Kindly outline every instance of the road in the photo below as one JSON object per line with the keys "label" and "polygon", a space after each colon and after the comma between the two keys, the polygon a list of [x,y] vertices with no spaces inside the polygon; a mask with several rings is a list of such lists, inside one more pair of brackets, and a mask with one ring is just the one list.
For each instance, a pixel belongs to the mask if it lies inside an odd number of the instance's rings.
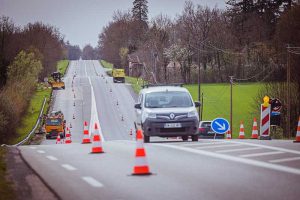
{"label": "road", "polygon": [[[68,125],[72,124],[72,144],[55,144],[55,140],[46,140],[40,145],[19,146],[23,157],[40,176],[55,192],[62,199],[111,199],[115,200],[126,199],[159,199],[209,199],[261,199],[299,199],[300,193],[300,145],[287,141],[273,140],[269,141],[247,140],[199,140],[199,142],[185,142],[175,139],[165,139],[155,138],[152,143],[145,144],[150,170],[153,174],[149,176],[131,176],[134,164],[135,142],[130,132],[132,128],[135,115],[133,106],[136,98],[132,93],[129,85],[112,83],[112,79],[105,74],[105,70],[100,65],[98,61],[80,61],[71,61],[70,66],[65,78],[66,89],[55,91],[54,110],[62,110],[66,117]],[[90,124],[99,121],[103,138],[104,154],[90,154],[92,144],[81,144],[84,120]],[[72,90],[72,81],[73,79],[74,94]]]}

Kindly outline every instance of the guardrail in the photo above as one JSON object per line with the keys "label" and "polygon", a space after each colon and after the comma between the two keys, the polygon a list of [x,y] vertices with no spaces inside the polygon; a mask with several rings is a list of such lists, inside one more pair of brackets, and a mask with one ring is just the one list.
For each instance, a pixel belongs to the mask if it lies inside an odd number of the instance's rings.
{"label": "guardrail", "polygon": [[3,144],[0,146],[18,146],[23,144],[28,141],[28,140],[32,135],[35,131],[39,124],[42,118],[43,113],[47,98],[45,96],[42,107],[41,108],[40,113],[35,125],[31,131],[27,136],[27,137],[20,142],[16,144],[12,145]]}

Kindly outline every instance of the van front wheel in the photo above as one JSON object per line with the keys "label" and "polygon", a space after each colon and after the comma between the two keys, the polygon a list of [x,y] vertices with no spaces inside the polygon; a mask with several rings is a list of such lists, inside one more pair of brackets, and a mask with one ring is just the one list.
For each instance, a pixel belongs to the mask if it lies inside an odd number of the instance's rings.
{"label": "van front wheel", "polygon": [[144,143],[149,143],[150,141],[150,136],[148,136],[144,135]]}

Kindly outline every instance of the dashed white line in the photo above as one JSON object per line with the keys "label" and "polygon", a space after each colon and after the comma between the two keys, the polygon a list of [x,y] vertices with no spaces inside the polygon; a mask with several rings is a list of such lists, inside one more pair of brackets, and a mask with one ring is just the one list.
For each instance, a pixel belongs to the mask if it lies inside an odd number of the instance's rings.
{"label": "dashed white line", "polygon": [[269,162],[274,163],[288,162],[293,161],[300,160],[300,157],[289,157],[291,158],[287,158],[279,159],[269,160]]}
{"label": "dashed white line", "polygon": [[70,171],[72,171],[76,170],[76,168],[68,164],[62,164],[61,166],[66,169]]}
{"label": "dashed white line", "polygon": [[33,146],[32,146],[28,148],[35,149],[37,148]]}
{"label": "dashed white line", "polygon": [[209,146],[195,147],[197,149],[202,149],[215,148],[224,147],[228,147],[241,146],[240,144],[222,144],[224,145],[219,145]]}
{"label": "dashed white line", "polygon": [[58,160],[56,157],[52,156],[45,156],[50,160],[54,161]]}
{"label": "dashed white line", "polygon": [[235,149],[221,150],[216,151],[214,152],[221,153],[225,153],[236,152],[243,151],[254,150],[263,149],[260,147],[249,147],[247,148],[241,148]]}
{"label": "dashed white line", "polygon": [[154,144],[152,145],[160,146],[166,148],[170,148],[188,152],[197,154],[211,157],[221,159],[237,162],[254,166],[270,169],[283,172],[300,175],[300,169],[284,166],[271,163],[264,162],[256,160],[253,160],[225,154],[221,154],[202,150],[189,148],[179,146],[164,144]]}
{"label": "dashed white line", "polygon": [[85,176],[87,177],[82,177],[82,179],[92,186],[95,187],[103,187],[104,185],[93,178],[91,177]]}
{"label": "dashed white line", "polygon": [[245,158],[254,157],[264,156],[271,155],[281,154],[285,152],[278,151],[274,151],[272,152],[267,152],[261,153],[257,153],[249,154],[241,155],[239,156]]}
{"label": "dashed white line", "polygon": [[41,150],[37,150],[38,153],[42,154],[47,153],[45,151]]}

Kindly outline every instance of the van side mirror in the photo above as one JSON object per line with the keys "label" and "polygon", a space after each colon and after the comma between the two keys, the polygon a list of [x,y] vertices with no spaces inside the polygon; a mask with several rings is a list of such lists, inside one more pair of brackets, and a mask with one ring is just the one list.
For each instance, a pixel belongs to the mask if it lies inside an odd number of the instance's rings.
{"label": "van side mirror", "polygon": [[136,109],[141,109],[141,104],[139,103],[137,104],[135,104],[134,107]]}
{"label": "van side mirror", "polygon": [[195,107],[200,107],[201,105],[201,103],[197,101],[195,102],[193,103],[195,103]]}

